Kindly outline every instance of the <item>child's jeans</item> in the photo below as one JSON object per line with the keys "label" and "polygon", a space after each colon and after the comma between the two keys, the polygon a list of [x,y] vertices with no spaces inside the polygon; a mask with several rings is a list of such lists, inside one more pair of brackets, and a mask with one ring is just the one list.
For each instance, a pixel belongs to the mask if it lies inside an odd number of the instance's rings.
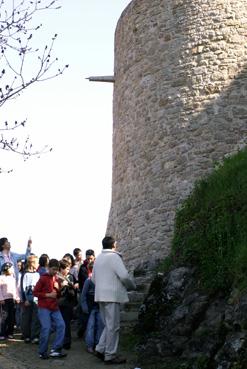
{"label": "child's jeans", "polygon": [[29,306],[24,305],[22,309],[21,324],[21,328],[24,339],[28,338],[32,339],[37,338],[39,337],[40,329],[40,325],[38,315],[38,308],[36,303],[31,301]]}
{"label": "child's jeans", "polygon": [[13,335],[14,330],[15,316],[15,304],[13,299],[6,299],[5,301],[4,299],[4,304],[2,305],[2,309],[5,313],[6,317],[3,321],[1,325],[1,331],[0,336],[2,336],[6,337],[9,335]]}
{"label": "child's jeans", "polygon": [[62,315],[65,325],[65,331],[64,340],[63,344],[66,346],[70,346],[71,344],[71,321],[73,317],[73,306],[60,306],[61,315]]}
{"label": "child's jeans", "polygon": [[38,308],[38,314],[41,326],[40,334],[39,347],[39,354],[43,354],[47,353],[48,347],[49,336],[50,336],[52,326],[54,326],[56,333],[55,338],[52,345],[52,349],[56,351],[62,348],[64,339],[65,329],[65,324],[61,314],[59,310],[54,311],[44,308]]}
{"label": "child's jeans", "polygon": [[93,308],[90,313],[87,325],[86,333],[85,338],[86,346],[89,348],[95,348],[95,347],[98,343],[104,327],[100,314],[99,309],[97,308]]}
{"label": "child's jeans", "polygon": [[19,303],[15,305],[15,318],[16,328],[19,329],[20,329],[21,323],[21,313],[22,315],[21,304]]}

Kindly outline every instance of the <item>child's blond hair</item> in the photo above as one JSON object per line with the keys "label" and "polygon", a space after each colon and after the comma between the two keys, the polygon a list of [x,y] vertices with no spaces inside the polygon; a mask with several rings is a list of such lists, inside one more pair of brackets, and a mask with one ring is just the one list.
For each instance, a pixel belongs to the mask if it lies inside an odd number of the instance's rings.
{"label": "child's blond hair", "polygon": [[[28,256],[27,260],[26,269],[29,270],[33,269],[37,269],[38,265],[38,257],[35,255],[32,255]],[[36,264],[34,267],[34,262],[36,262]]]}

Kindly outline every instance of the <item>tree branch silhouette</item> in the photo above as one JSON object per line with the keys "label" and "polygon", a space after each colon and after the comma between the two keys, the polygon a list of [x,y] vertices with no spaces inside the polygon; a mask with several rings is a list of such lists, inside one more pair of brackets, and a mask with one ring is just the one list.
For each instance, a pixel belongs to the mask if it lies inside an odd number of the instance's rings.
{"label": "tree branch silhouette", "polygon": [[[36,14],[46,11],[59,9],[58,0],[0,0],[0,107],[16,98],[30,86],[38,82],[43,82],[57,77],[63,74],[68,65],[61,67],[57,66],[58,62],[58,58],[53,56],[53,49],[57,34],[53,36],[49,44],[45,45],[41,50],[33,45],[35,32],[38,32],[42,26],[42,24],[35,25],[34,20]],[[18,136],[9,138],[4,134],[8,131],[18,131],[19,128],[26,126],[27,119],[19,121],[17,120],[10,125],[6,119],[0,126],[1,135],[0,138],[0,149],[10,151],[22,156],[26,160],[32,156],[38,156],[51,150],[46,146],[38,150],[34,148],[28,136],[22,143],[18,141]]]}

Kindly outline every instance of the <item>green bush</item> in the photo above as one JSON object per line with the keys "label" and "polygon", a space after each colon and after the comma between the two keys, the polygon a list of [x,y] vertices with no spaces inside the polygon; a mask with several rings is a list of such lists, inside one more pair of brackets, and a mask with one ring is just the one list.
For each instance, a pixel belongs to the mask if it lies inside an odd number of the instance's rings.
{"label": "green bush", "polygon": [[210,176],[196,183],[194,191],[191,194],[184,202],[176,214],[175,231],[173,241],[171,258],[177,262],[188,263],[197,267],[199,275],[199,280],[202,286],[213,291],[220,289],[228,289],[233,285],[243,288],[247,288],[247,150],[245,149],[237,154],[224,160],[223,164],[218,166]]}

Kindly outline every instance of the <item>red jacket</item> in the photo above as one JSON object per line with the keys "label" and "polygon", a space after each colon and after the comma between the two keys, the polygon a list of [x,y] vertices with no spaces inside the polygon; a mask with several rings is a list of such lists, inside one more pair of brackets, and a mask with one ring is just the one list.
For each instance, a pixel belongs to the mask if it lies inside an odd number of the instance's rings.
{"label": "red jacket", "polygon": [[54,298],[46,297],[46,294],[52,292],[57,292],[57,297],[59,297],[59,293],[60,287],[58,280],[56,276],[52,276],[46,273],[47,274],[42,275],[34,288],[33,295],[37,297],[38,297],[38,307],[43,308],[45,308],[52,311],[55,311],[59,309],[58,304],[58,298]]}

